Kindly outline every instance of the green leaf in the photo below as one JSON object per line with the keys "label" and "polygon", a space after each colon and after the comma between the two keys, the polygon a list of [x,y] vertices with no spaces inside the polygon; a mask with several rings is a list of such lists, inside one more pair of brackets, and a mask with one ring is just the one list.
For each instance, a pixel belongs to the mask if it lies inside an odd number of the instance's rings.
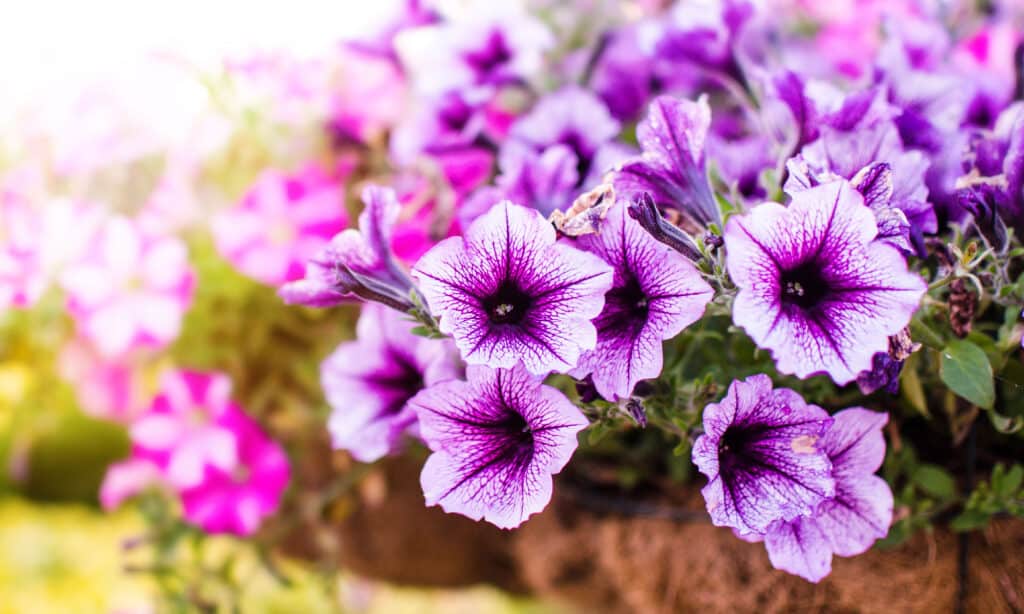
{"label": "green leaf", "polygon": [[995,392],[992,368],[984,351],[973,343],[963,340],[952,340],[943,351],[941,359],[940,374],[942,381],[957,395],[976,405],[988,409],[992,408],[995,398]]}
{"label": "green leaf", "polygon": [[998,432],[1006,434],[1012,434],[1017,432],[1024,428],[1024,419],[1018,416],[1014,417],[1010,417],[1002,415],[994,411],[989,411],[988,414],[991,422]]}
{"label": "green leaf", "polygon": [[912,476],[912,482],[931,496],[943,501],[950,500],[956,496],[956,485],[954,480],[950,474],[939,466],[928,464],[921,464],[915,470]]}
{"label": "green leaf", "polygon": [[[992,482],[993,489],[1002,499],[1009,499],[1014,497],[1024,482],[1024,466],[1017,464],[1004,473],[1000,470],[998,477],[994,471]],[[1000,464],[996,468],[1003,468]]]}
{"label": "green leaf", "polygon": [[990,515],[978,510],[968,509],[951,521],[950,526],[954,531],[962,532],[975,530],[986,526],[990,520]]}

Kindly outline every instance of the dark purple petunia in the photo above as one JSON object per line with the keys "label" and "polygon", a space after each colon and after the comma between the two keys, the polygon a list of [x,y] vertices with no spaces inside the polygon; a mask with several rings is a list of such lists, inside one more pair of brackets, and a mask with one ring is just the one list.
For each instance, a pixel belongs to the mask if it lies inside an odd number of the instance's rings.
{"label": "dark purple petunia", "polygon": [[836,383],[846,384],[871,367],[873,354],[888,350],[888,338],[905,328],[916,310],[927,285],[919,276],[909,271],[900,251],[875,239],[879,232],[872,212],[864,205],[862,195],[843,180],[795,193],[788,208],[772,202],[759,205],[746,215],[731,217],[724,232],[728,273],[739,289],[733,308],[733,322],[744,328],[758,346],[772,351],[778,371],[804,378],[817,373],[828,373]]}
{"label": "dark purple petunia", "polygon": [[472,223],[463,237],[451,237],[439,243],[420,259],[413,272],[433,314],[438,317],[441,331],[452,336],[466,363],[509,368],[521,360],[530,373],[545,374],[551,371],[567,371],[575,366],[582,352],[596,345],[596,330],[591,321],[604,307],[604,295],[612,284],[612,269],[598,257],[557,242],[554,228],[537,212],[504,200]]}
{"label": "dark purple petunia", "polygon": [[564,395],[529,374],[520,365],[510,370],[471,366],[467,371],[468,381],[449,381],[432,386],[415,396],[410,402],[418,417],[423,438],[433,452],[424,465],[421,481],[427,505],[440,505],[446,512],[462,514],[475,520],[484,519],[501,528],[516,528],[531,515],[544,509],[552,497],[552,476],[566,465],[577,446],[577,434],[588,425],[586,418]]}
{"label": "dark purple petunia", "polygon": [[399,449],[405,436],[416,432],[416,415],[406,403],[420,390],[435,383],[459,377],[456,354],[448,341],[433,340],[414,335],[411,331],[413,323],[396,311],[374,304],[368,304],[363,307],[356,329],[357,340],[342,343],[321,365],[321,382],[332,411],[328,426],[334,448],[348,450],[357,461],[372,462]]}
{"label": "dark purple petunia", "polygon": [[572,375],[581,377],[590,374],[600,395],[609,400],[630,396],[637,381],[658,377],[662,368],[662,341],[676,336],[687,326],[700,318],[714,292],[688,259],[655,239],[627,214],[625,203],[619,202],[611,207],[598,233],[585,235],[576,240],[577,247],[598,256],[614,268],[613,286],[605,296],[605,308],[594,321],[597,328],[597,346],[582,355]]}
{"label": "dark purple petunia", "polygon": [[823,409],[806,403],[796,392],[788,389],[774,389],[768,376],[761,374],[731,384],[726,396],[720,403],[707,405],[703,415],[704,432],[693,445],[692,460],[709,481],[702,491],[712,522],[717,526],[731,527],[740,535],[762,535],[771,524],[779,520],[790,520],[809,513],[836,493],[831,461],[821,447],[821,440],[832,421]]}
{"label": "dark purple petunia", "polygon": [[400,208],[393,190],[372,185],[364,189],[362,197],[366,206],[359,219],[359,230],[349,228],[338,234],[307,264],[305,278],[281,286],[279,293],[286,303],[322,307],[328,307],[359,299],[378,302],[403,312],[413,307],[408,295],[412,289],[411,280],[395,259],[391,246],[391,228],[397,219]]}
{"label": "dark purple petunia", "polygon": [[704,146],[711,120],[710,108],[704,97],[695,102],[661,95],[651,103],[647,118],[637,127],[637,136],[643,150],[642,155],[622,163],[614,172],[613,184],[618,194],[631,202],[646,192],[650,194],[656,204],[662,209],[677,210],[685,216],[690,226],[701,227],[720,222],[720,214],[706,175],[704,157]]}
{"label": "dark purple petunia", "polygon": [[778,522],[769,527],[764,539],[772,565],[813,582],[819,581],[831,571],[832,555],[855,556],[868,550],[876,541],[886,536],[892,521],[894,499],[888,484],[874,473],[881,465],[886,451],[882,430],[888,419],[887,414],[852,407],[836,414],[832,425],[819,443],[831,461],[835,480],[835,495],[818,506],[811,515]]}

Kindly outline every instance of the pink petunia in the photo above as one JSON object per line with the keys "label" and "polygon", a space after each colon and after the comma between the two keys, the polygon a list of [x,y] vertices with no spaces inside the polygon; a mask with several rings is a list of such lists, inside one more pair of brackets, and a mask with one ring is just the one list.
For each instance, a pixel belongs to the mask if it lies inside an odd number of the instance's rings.
{"label": "pink petunia", "polygon": [[343,186],[333,175],[314,162],[294,174],[288,175],[276,170],[265,171],[236,206],[213,218],[212,229],[216,245],[221,254],[243,273],[266,284],[276,286],[303,277],[305,261],[311,258],[347,225]]}
{"label": "pink petunia", "polygon": [[90,252],[79,262],[66,269],[59,279],[67,295],[69,311],[76,321],[80,334],[91,342],[103,357],[110,358],[120,357],[137,348],[163,348],[175,339],[179,333],[183,316],[191,301],[195,278],[189,265],[186,245],[175,237],[150,238],[141,233],[136,222],[123,217],[111,217],[103,226]]}

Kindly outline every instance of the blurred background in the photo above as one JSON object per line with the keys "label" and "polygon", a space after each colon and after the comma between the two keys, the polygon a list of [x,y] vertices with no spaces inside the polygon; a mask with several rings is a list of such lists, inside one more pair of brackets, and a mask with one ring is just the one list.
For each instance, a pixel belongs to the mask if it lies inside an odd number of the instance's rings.
{"label": "blurred background", "polygon": [[[272,287],[252,281],[231,268],[211,247],[208,232],[193,230],[209,212],[238,198],[260,169],[277,160],[303,157],[318,149],[312,134],[318,84],[341,39],[380,27],[402,3],[294,0],[286,3],[185,0],[173,3],[102,0],[88,3],[48,0],[7,4],[0,22],[0,172],[4,202],[27,198],[86,208],[96,204],[121,215],[156,210],[155,224],[182,229],[199,282],[195,302],[169,351],[133,358],[130,372],[99,362],[88,344],[77,338],[59,291],[49,286],[33,297],[31,310],[0,308],[0,614],[35,612],[154,612],[164,580],[141,551],[150,537],[144,515],[134,503],[107,514],[96,500],[107,465],[127,455],[130,444],[113,406],[130,411],[133,401],[152,393],[157,372],[173,363],[228,371],[251,412],[258,413],[271,406],[302,404],[306,415],[317,392],[316,365],[331,346],[350,335],[352,313],[341,310],[306,336],[331,331],[319,344],[297,341],[280,362],[308,353],[298,369],[276,368],[265,359],[277,329],[310,323],[281,305]],[[550,609],[485,588],[446,591],[396,588],[282,559],[285,583],[255,568],[255,554],[226,539],[204,544],[202,556],[219,560],[228,552],[237,566],[249,568],[239,612],[544,612]],[[86,230],[81,216],[51,239],[66,246]],[[267,397],[267,388],[282,389],[279,377],[262,388],[251,382],[268,370],[288,380],[281,395]],[[16,218],[0,216],[0,239],[16,230]],[[283,430],[298,429],[278,406],[272,412]]]}

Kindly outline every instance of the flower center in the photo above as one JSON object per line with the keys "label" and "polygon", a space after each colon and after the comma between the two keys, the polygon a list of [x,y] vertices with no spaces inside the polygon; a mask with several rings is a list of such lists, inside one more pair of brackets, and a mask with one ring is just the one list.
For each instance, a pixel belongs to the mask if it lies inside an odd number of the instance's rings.
{"label": "flower center", "polygon": [[780,280],[781,292],[781,299],[783,303],[805,309],[818,305],[827,294],[829,289],[826,281],[823,277],[819,268],[813,262],[802,264],[792,269],[782,271]]}
{"label": "flower center", "polygon": [[606,302],[605,307],[600,316],[595,320],[595,324],[600,332],[609,332],[615,334],[621,334],[625,333],[634,334],[646,324],[648,319],[649,300],[646,294],[635,277],[630,277],[623,285],[612,288],[606,295]]}
{"label": "flower center", "polygon": [[485,79],[492,71],[512,60],[512,53],[508,46],[502,33],[498,30],[493,30],[488,37],[483,48],[463,54],[465,61]]}
{"label": "flower center", "polygon": [[231,473],[231,478],[235,483],[240,484],[248,482],[251,477],[251,469],[246,465],[240,464],[234,468]]}
{"label": "flower center", "polygon": [[506,282],[492,295],[483,301],[483,305],[491,322],[497,324],[516,324],[522,321],[530,307],[532,302],[531,297],[513,283]]}

